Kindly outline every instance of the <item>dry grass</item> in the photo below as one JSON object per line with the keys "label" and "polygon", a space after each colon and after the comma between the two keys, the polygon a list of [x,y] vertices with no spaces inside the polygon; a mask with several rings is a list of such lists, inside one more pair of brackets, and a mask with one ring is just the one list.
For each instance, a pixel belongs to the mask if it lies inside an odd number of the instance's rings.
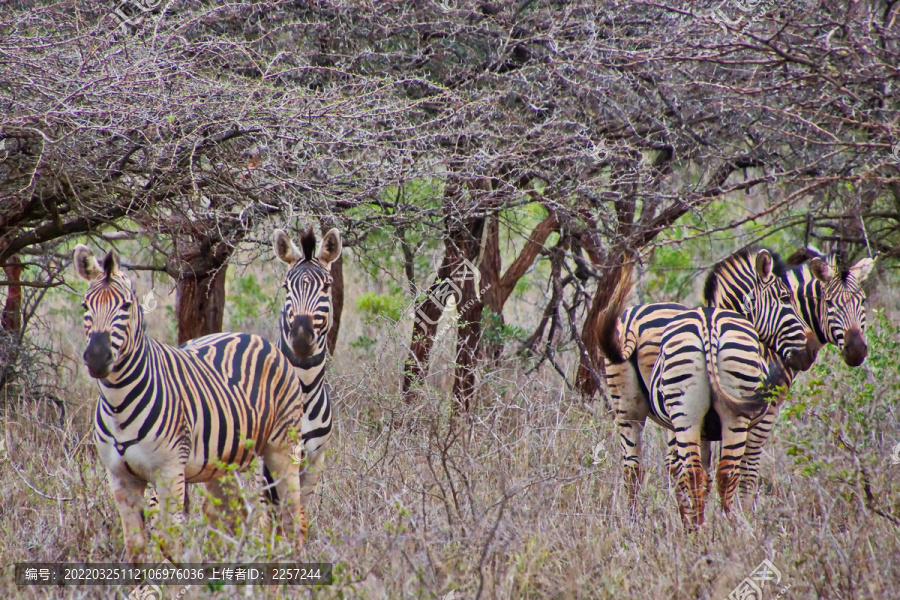
{"label": "dry grass", "polygon": [[[335,585],[317,590],[263,591],[229,587],[216,591],[194,588],[182,597],[441,598],[697,598],[722,599],[765,558],[771,558],[790,587],[784,598],[900,598],[900,535],[890,516],[900,514],[900,465],[891,466],[891,447],[900,440],[898,412],[897,331],[884,322],[878,336],[870,328],[871,355],[866,368],[851,372],[827,352],[820,370],[804,376],[794,395],[809,405],[781,421],[763,464],[764,487],[757,510],[730,521],[721,516],[713,496],[707,510],[708,525],[694,536],[684,535],[662,464],[664,436],[652,423],[646,428],[648,470],[639,516],[628,515],[620,484],[619,453],[611,419],[601,406],[587,412],[550,368],[527,377],[525,365],[513,361],[484,371],[477,410],[451,427],[445,356],[437,358],[431,384],[415,405],[404,405],[396,392],[404,332],[384,336],[370,352],[346,346],[362,331],[351,307],[331,374],[337,412],[335,437],[317,502],[307,509],[313,518],[305,559],[334,562],[337,574]],[[123,556],[122,530],[89,434],[94,392],[82,373],[60,383],[69,390],[66,423],[58,427],[55,407],[31,404],[10,407],[3,417],[11,443],[0,457],[0,590],[6,598],[121,598],[128,589],[99,588],[29,589],[12,584],[13,563],[24,561],[115,561]],[[288,552],[283,543],[266,539],[255,525],[242,540],[223,537],[208,528],[195,507],[185,541],[186,550],[207,559],[274,561]],[[64,333],[69,348],[78,348],[78,330]],[[193,487],[191,504],[198,506],[200,491]],[[874,499],[866,501],[864,476]],[[778,592],[766,588],[763,598],[775,598]],[[164,324],[150,324],[164,338]],[[572,356],[562,356],[571,373]]]}

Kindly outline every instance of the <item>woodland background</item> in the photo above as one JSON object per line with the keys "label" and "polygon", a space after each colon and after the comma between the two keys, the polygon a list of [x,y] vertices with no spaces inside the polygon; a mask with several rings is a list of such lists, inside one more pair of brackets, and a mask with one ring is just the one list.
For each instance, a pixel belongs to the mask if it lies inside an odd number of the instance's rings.
{"label": "woodland background", "polygon": [[[223,329],[274,335],[284,268],[272,257],[272,229],[340,229],[346,252],[334,268],[336,314],[329,378],[335,393],[337,428],[310,534],[309,557],[337,564],[335,587],[268,593],[316,597],[520,598],[545,597],[723,598],[766,557],[782,570],[790,598],[900,598],[900,468],[890,458],[900,439],[897,262],[900,253],[900,118],[897,89],[900,60],[900,2],[707,3],[502,1],[266,2],[7,2],[0,12],[0,361],[0,589],[15,598],[42,595],[11,583],[14,562],[119,559],[122,549],[120,526],[89,434],[96,389],[80,364],[82,283],[71,274],[71,249],[80,242],[118,250],[141,297],[152,291],[149,333],[172,344]],[[629,516],[620,491],[619,450],[602,387],[602,365],[593,326],[616,285],[624,260],[639,268],[634,301],[677,300],[696,305],[707,266],[751,243],[789,254],[809,244],[837,253],[844,262],[878,254],[878,267],[870,282],[869,357],[863,368],[849,370],[831,348],[798,382],[764,461],[764,487],[758,509],[731,523],[709,507],[709,526],[698,536],[683,535],[662,463],[663,434],[650,425],[643,515]],[[208,529],[196,513],[198,535],[190,542],[201,555],[244,560],[278,558],[286,548],[253,532],[238,540]],[[428,295],[467,260],[478,266],[481,282],[460,281],[462,314],[442,310]],[[53,590],[54,598],[110,598],[108,588]],[[233,597],[242,590],[188,590],[195,597]],[[437,325],[413,322],[418,309]]]}

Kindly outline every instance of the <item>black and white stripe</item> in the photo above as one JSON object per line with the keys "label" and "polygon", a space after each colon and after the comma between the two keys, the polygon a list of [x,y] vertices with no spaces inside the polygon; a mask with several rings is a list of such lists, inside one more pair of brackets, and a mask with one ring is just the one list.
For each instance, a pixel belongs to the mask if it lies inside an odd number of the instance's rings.
{"label": "black and white stripe", "polygon": [[[813,352],[828,344],[833,344],[839,349],[846,364],[852,367],[859,366],[866,358],[868,351],[865,337],[867,299],[861,285],[869,275],[874,265],[874,258],[861,259],[848,269],[838,269],[834,258],[813,252],[814,256],[809,260],[784,271],[781,275],[800,310],[801,317],[814,333]],[[749,432],[746,448],[740,466],[740,484],[742,505],[747,509],[753,504],[758,486],[760,457],[771,432],[787,393],[779,393],[775,402],[769,404],[765,415]],[[787,389],[798,372],[784,365],[777,354],[766,348],[765,354],[766,388],[772,392],[778,388]]]}
{"label": "black and white stripe", "polygon": [[302,434],[307,460],[301,475],[301,484],[305,498],[315,491],[322,468],[326,447],[332,432],[333,411],[325,375],[328,332],[331,328],[333,311],[331,291],[333,283],[331,266],[341,254],[342,244],[339,232],[333,228],[323,237],[319,253],[315,255],[316,237],[311,228],[301,234],[299,250],[282,229],[274,231],[273,242],[276,256],[289,267],[284,279],[285,301],[281,311],[278,346],[289,360],[302,383],[304,402],[304,415]]}
{"label": "black and white stripe", "polygon": [[[630,498],[633,504],[642,479],[641,460],[641,439],[647,416],[667,427],[666,421],[651,412],[649,389],[653,369],[660,351],[662,334],[666,326],[688,309],[679,304],[665,303],[642,305],[623,310],[631,280],[625,277],[599,324],[599,343],[606,357],[607,380],[623,453],[624,477]],[[774,307],[789,300],[788,292],[773,274],[779,263],[778,258],[765,250],[753,251],[745,249],[717,264],[707,278],[706,293],[716,301],[725,304],[736,304],[735,310],[757,320],[766,343],[779,344],[780,351],[799,367],[806,368],[811,361],[807,340],[805,344],[786,343],[801,332],[810,335],[799,320],[786,325],[789,330],[778,332],[765,307]]]}
{"label": "black and white stripe", "polygon": [[[212,498],[228,500],[218,480],[234,466],[246,468],[254,456],[261,456],[284,502],[281,523],[295,534],[295,547],[301,548],[306,526],[301,503],[298,465],[292,463],[291,454],[303,417],[301,387],[287,359],[269,341],[254,335],[223,333],[195,339],[177,349],[146,336],[142,312],[131,282],[118,269],[114,253],[107,254],[102,269],[88,248],[80,244],[73,255],[78,274],[91,282],[84,300],[84,327],[88,342],[83,359],[92,377],[97,379],[100,395],[95,415],[95,438],[122,519],[128,558],[134,560],[142,553],[145,543],[143,527],[143,495],[148,483],[156,485],[165,517],[178,526],[184,521],[187,483],[204,482]],[[177,553],[180,542],[175,533],[171,550]],[[217,513],[214,503],[208,503],[207,512]]]}

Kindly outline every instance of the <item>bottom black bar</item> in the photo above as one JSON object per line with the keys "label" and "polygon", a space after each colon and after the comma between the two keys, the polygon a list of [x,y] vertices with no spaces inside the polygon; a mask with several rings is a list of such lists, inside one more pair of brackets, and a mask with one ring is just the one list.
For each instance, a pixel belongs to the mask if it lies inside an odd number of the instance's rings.
{"label": "bottom black bar", "polygon": [[15,580],[17,585],[119,585],[143,583],[157,585],[201,585],[210,583],[230,585],[332,585],[332,563],[183,563],[178,565],[168,562],[155,564],[131,565],[116,563],[15,563]]}

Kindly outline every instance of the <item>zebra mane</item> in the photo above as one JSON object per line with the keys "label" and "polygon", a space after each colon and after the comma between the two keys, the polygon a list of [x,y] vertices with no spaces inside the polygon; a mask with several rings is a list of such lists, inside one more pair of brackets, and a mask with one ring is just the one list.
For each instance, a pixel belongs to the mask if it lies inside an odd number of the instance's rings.
{"label": "zebra mane", "polygon": [[825,253],[812,246],[807,246],[804,248],[800,248],[790,255],[787,260],[789,270],[796,270],[802,268],[802,266],[814,258],[818,258],[830,264],[837,273],[845,284],[850,276],[850,269],[843,264],[838,253],[833,252]]}
{"label": "zebra mane", "polygon": [[[742,263],[749,265],[751,270],[755,270],[754,260],[756,255],[760,248],[752,247],[745,247],[715,264],[708,275],[704,284],[703,297],[704,303],[710,307],[715,299],[715,295],[718,288],[720,279],[724,270],[731,265]],[[780,255],[776,252],[769,250],[773,260],[772,271],[775,276],[780,276],[784,274],[787,268],[784,261]]]}
{"label": "zebra mane", "polygon": [[102,264],[102,268],[104,272],[104,282],[108,285],[112,280],[112,276],[117,270],[117,258],[114,251],[110,250],[105,257]]}
{"label": "zebra mane", "polygon": [[301,233],[300,239],[301,249],[303,254],[304,260],[310,260],[315,256],[316,237],[313,229],[311,225],[307,230]]}

